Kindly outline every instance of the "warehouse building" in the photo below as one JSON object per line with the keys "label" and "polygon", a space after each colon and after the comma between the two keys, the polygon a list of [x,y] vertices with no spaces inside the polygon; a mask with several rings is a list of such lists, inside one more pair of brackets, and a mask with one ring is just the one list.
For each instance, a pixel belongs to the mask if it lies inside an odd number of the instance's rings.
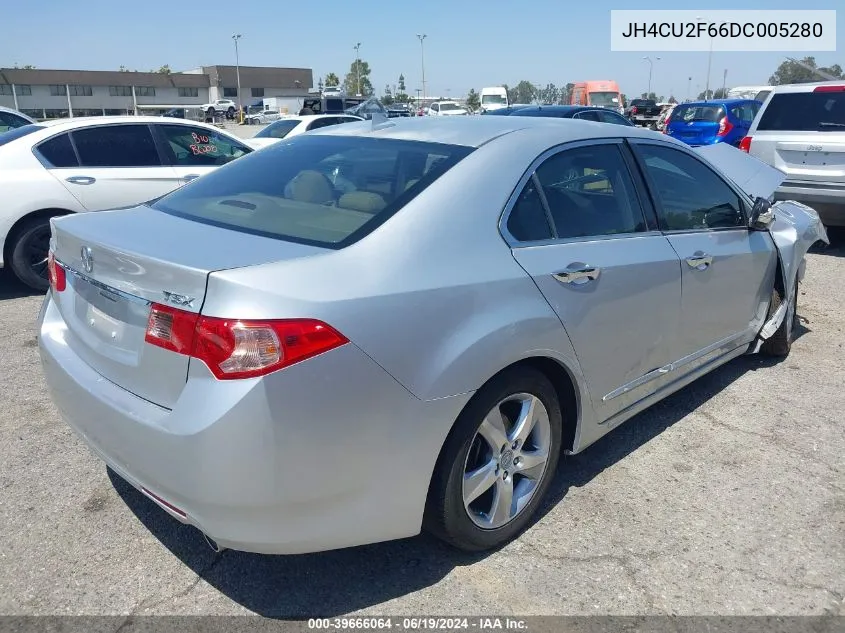
{"label": "warehouse building", "polygon": [[240,79],[240,101],[245,107],[260,102],[263,97],[282,97],[290,100],[292,110],[297,107],[313,88],[313,71],[301,68],[209,66],[182,72],[164,73],[124,71],[96,71],[29,69],[0,69],[0,105],[16,109],[36,119],[135,114],[160,114],[172,108],[192,108],[218,99],[229,98],[238,103],[238,75]]}

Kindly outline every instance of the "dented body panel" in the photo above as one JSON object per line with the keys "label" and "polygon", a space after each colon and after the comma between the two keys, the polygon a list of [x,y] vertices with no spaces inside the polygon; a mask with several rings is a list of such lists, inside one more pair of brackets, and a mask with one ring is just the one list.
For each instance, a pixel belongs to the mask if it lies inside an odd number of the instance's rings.
{"label": "dented body panel", "polygon": [[[777,248],[782,287],[784,291],[785,300],[769,318],[762,328],[753,352],[758,351],[761,343],[775,333],[790,310],[794,309],[795,286],[803,277],[806,254],[816,241],[829,242],[827,234],[817,212],[810,207],[796,201],[781,201],[773,204],[774,220],[768,229]],[[787,178],[785,173],[731,146],[718,144],[694,148],[696,152],[731,180],[751,198],[761,197],[771,201],[777,188]]]}

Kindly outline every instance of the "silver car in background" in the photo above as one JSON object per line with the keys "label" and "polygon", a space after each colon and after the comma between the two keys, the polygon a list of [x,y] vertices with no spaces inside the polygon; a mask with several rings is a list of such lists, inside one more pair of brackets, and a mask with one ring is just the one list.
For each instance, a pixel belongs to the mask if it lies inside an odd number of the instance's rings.
{"label": "silver car in background", "polygon": [[625,420],[718,366],[744,353],[789,354],[803,256],[814,241],[827,238],[812,209],[786,202],[771,207],[764,199],[783,176],[732,148],[714,148],[704,158],[679,142],[641,129],[572,120],[491,116],[394,119],[338,125],[289,139],[240,159],[146,206],[53,219],[50,289],[39,317],[39,345],[49,391],[63,417],[107,464],[171,515],[202,530],[214,547],[269,553],[309,552],[402,538],[426,529],[466,551],[501,545],[528,526],[553,477],[560,456],[583,450]]}
{"label": "silver car in background", "polygon": [[784,172],[787,177],[775,193],[775,199],[799,201],[813,207],[827,226],[845,226],[845,81],[775,86],[758,113],[746,137],[741,141],[740,148],[775,168]]}

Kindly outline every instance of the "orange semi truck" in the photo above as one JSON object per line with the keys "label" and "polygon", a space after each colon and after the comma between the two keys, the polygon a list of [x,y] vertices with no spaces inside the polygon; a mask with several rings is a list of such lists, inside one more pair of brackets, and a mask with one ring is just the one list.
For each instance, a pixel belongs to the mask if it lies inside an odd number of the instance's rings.
{"label": "orange semi truck", "polygon": [[614,109],[621,113],[625,110],[622,101],[622,96],[617,82],[609,80],[593,80],[589,81],[578,82],[573,85],[570,101],[570,105],[590,105],[604,107]]}

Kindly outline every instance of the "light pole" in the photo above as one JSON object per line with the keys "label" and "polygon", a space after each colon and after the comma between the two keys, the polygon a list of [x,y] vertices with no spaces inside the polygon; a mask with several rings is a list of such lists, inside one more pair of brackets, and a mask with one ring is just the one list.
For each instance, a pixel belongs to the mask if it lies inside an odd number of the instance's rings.
{"label": "light pole", "polygon": [[356,96],[361,96],[361,90],[360,67],[360,58],[359,51],[361,44],[360,42],[353,47],[356,51],[356,65],[357,87],[357,92]]}
{"label": "light pole", "polygon": [[650,98],[651,93],[653,65],[653,61],[658,61],[661,60],[661,57],[657,57],[653,60],[648,56],[642,58],[649,63],[649,76],[648,85],[647,98]]}
{"label": "light pole", "polygon": [[[709,87],[710,83],[711,67],[713,47],[713,37],[711,36],[710,40],[708,56],[708,61],[706,82],[705,93],[705,101],[709,100]],[[703,17],[697,15],[696,20],[699,21],[703,21]]]}
{"label": "light pole", "polygon": [[721,98],[726,98],[726,78],[728,71],[728,69],[724,69],[723,75],[722,96]]}
{"label": "light pole", "polygon": [[426,96],[425,67],[424,60],[424,39],[428,36],[425,34],[417,34],[421,47],[421,57],[422,79],[422,89],[423,101],[425,100]]}
{"label": "light pole", "polygon": [[688,101],[690,100],[690,96],[691,82],[692,78],[690,75],[688,78],[688,86],[687,90],[686,101]]}
{"label": "light pole", "polygon": [[239,122],[243,123],[243,112],[241,96],[241,91],[239,71],[239,57],[238,42],[242,35],[240,34],[236,34],[232,36],[235,45],[236,63],[237,92],[239,111]]}

